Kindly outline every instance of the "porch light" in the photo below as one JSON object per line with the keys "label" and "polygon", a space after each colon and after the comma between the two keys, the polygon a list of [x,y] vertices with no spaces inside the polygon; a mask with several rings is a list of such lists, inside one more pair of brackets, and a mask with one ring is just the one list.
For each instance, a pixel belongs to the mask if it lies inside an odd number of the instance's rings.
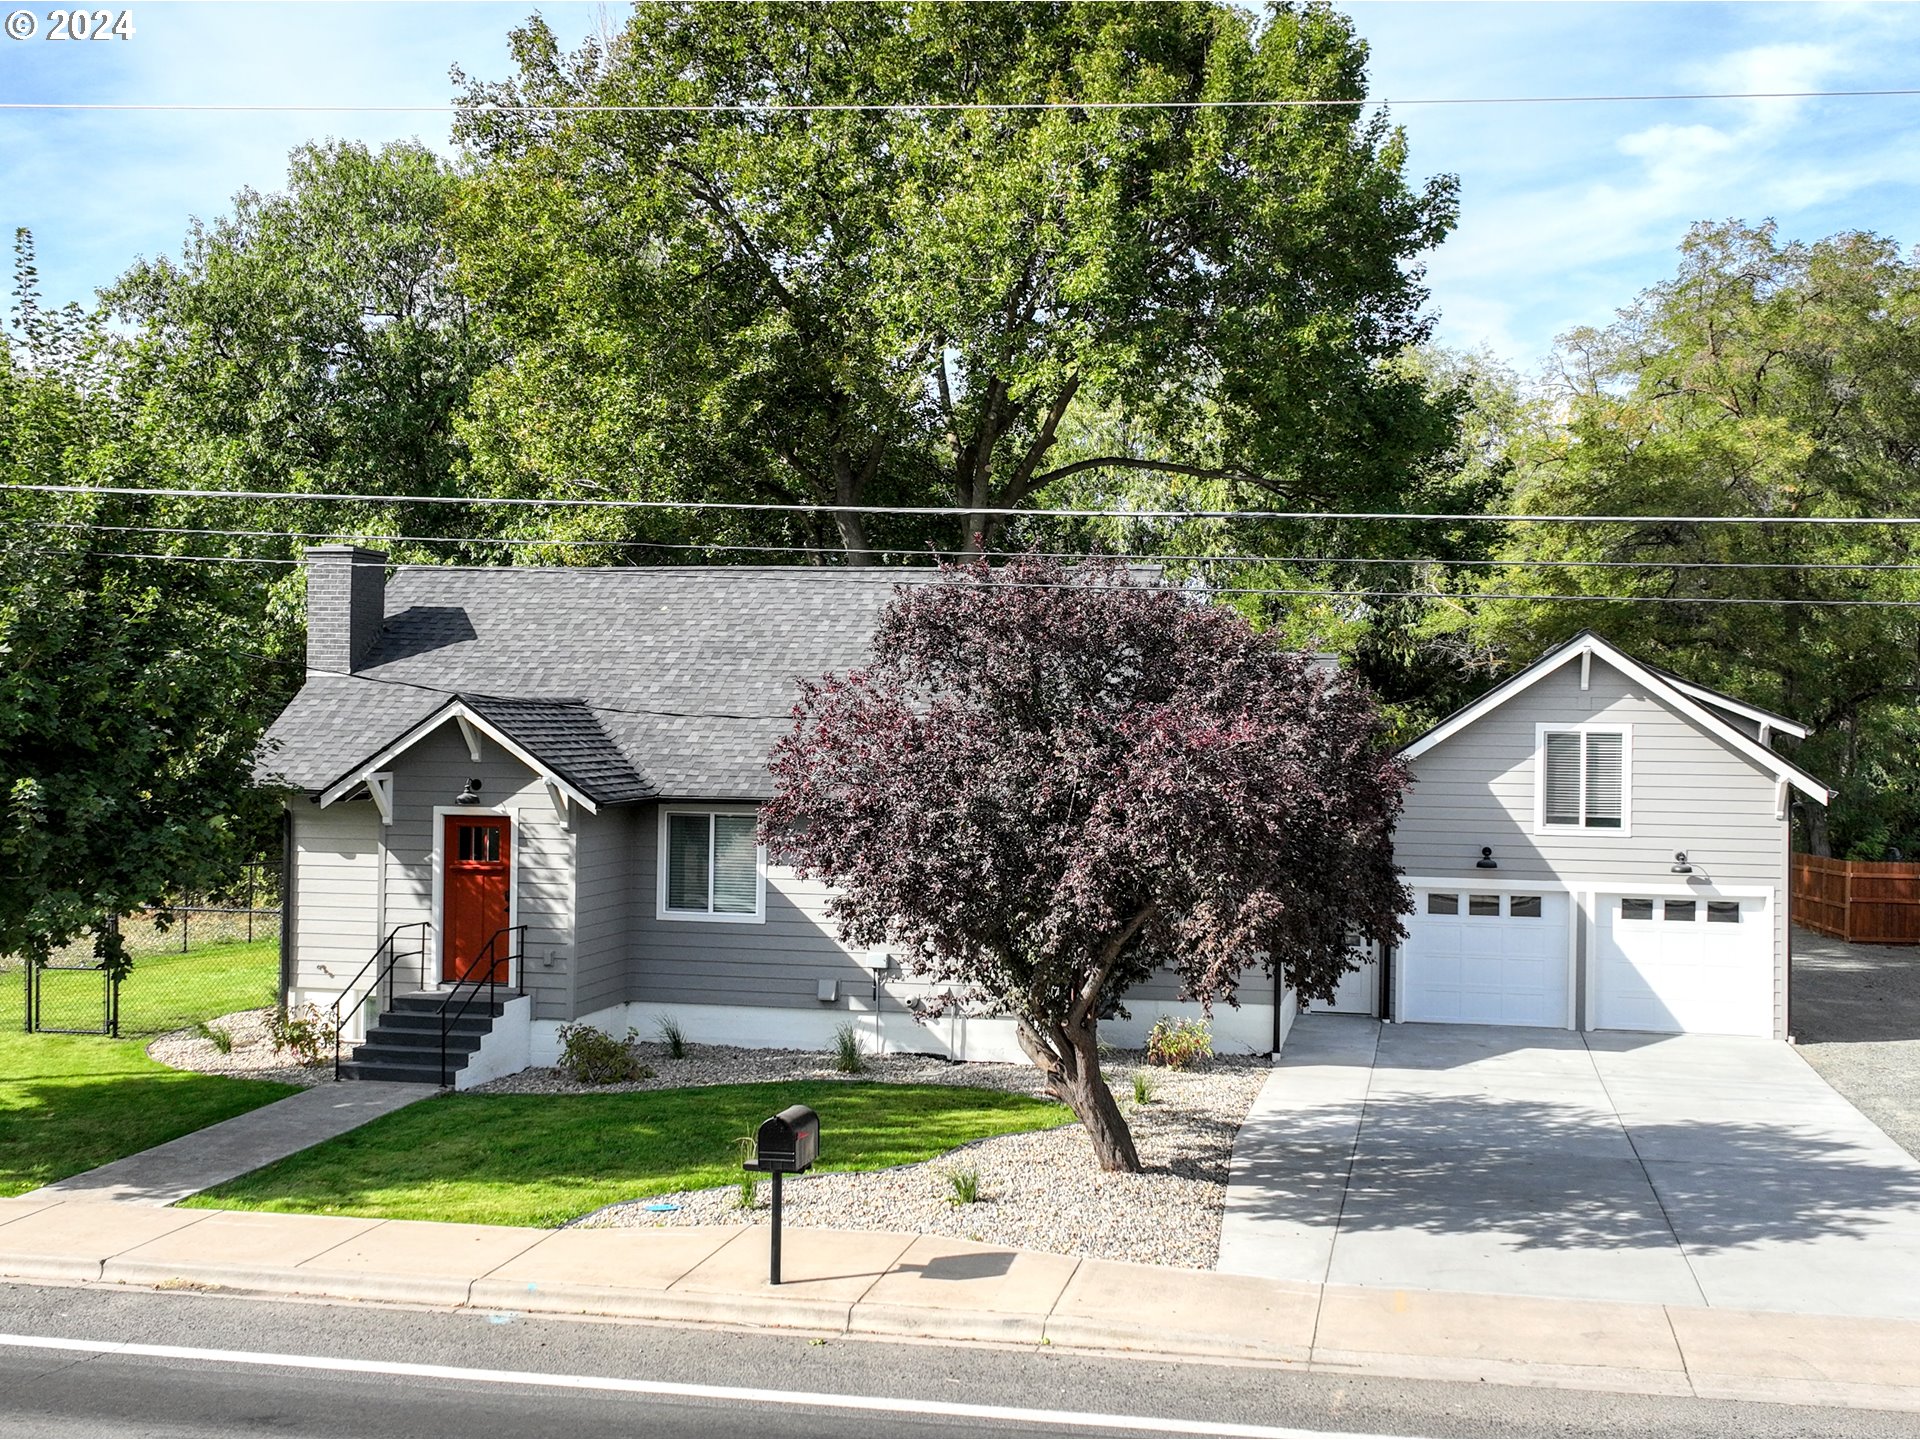
{"label": "porch light", "polygon": [[1670,867],[1670,873],[1683,875],[1693,873],[1693,866],[1689,864],[1686,852],[1680,851],[1675,853],[1674,859],[1675,863]]}
{"label": "porch light", "polygon": [[465,806],[478,804],[480,798],[481,782],[480,778],[470,778],[465,781],[465,786],[456,797],[456,803]]}
{"label": "porch light", "polygon": [[1476,863],[1476,868],[1486,870],[1498,869],[1497,862],[1492,857],[1492,850],[1490,846],[1482,846],[1481,857]]}

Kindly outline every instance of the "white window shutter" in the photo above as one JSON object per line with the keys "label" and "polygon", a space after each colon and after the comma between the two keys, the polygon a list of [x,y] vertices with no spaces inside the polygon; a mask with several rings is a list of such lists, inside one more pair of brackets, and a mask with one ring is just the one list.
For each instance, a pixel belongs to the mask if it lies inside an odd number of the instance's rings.
{"label": "white window shutter", "polygon": [[1581,821],[1581,737],[1578,733],[1549,733],[1545,738],[1543,818],[1548,825],[1579,825]]}
{"label": "white window shutter", "polygon": [[1593,732],[1586,735],[1585,777],[1585,825],[1598,828],[1618,828],[1622,827],[1624,782],[1622,737],[1619,733]]}

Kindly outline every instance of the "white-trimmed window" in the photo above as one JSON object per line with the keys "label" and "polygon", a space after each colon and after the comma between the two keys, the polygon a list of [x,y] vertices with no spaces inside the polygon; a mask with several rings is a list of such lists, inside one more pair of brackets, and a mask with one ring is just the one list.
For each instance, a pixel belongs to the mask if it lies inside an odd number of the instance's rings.
{"label": "white-trimmed window", "polygon": [[1630,830],[1631,732],[1628,726],[1537,726],[1535,833],[1565,829],[1598,830],[1626,833]]}
{"label": "white-trimmed window", "polygon": [[753,923],[765,919],[765,854],[756,841],[757,813],[752,807],[693,807],[667,806],[660,813],[657,915],[661,919]]}

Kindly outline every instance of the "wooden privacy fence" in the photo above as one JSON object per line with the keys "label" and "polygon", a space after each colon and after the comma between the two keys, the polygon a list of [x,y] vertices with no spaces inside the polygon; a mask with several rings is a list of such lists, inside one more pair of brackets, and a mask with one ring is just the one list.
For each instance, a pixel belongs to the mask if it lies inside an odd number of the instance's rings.
{"label": "wooden privacy fence", "polygon": [[1796,852],[1792,857],[1791,898],[1793,920],[1819,933],[1851,942],[1912,945],[1920,944],[1920,863],[1835,860]]}

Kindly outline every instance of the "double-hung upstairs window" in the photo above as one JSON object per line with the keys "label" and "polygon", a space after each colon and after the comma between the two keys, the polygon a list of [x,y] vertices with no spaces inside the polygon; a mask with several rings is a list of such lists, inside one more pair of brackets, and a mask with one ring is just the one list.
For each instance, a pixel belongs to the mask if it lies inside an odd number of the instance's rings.
{"label": "double-hung upstairs window", "polygon": [[748,922],[764,920],[764,862],[756,837],[757,816],[750,808],[726,809],[664,807],[661,814],[658,918]]}
{"label": "double-hung upstairs window", "polygon": [[1535,833],[1569,830],[1628,831],[1630,823],[1630,728],[1625,726],[1537,726]]}

